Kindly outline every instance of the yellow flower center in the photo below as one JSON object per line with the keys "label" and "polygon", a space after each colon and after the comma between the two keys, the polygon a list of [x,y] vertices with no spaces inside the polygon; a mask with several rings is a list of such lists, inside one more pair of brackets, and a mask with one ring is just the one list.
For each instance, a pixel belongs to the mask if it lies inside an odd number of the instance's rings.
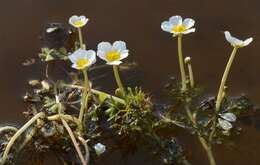
{"label": "yellow flower center", "polygon": [[117,51],[111,51],[106,54],[106,59],[110,62],[115,61],[120,59],[120,53]]}
{"label": "yellow flower center", "polygon": [[175,32],[181,33],[185,31],[186,29],[187,28],[183,25],[176,25],[178,26],[174,26],[172,30],[172,32],[174,32],[177,33]]}
{"label": "yellow flower center", "polygon": [[77,67],[80,69],[86,68],[85,67],[89,62],[89,60],[87,59],[79,59],[76,63]]}
{"label": "yellow flower center", "polygon": [[76,27],[80,27],[84,26],[84,22],[80,20],[78,21],[73,22],[73,25]]}

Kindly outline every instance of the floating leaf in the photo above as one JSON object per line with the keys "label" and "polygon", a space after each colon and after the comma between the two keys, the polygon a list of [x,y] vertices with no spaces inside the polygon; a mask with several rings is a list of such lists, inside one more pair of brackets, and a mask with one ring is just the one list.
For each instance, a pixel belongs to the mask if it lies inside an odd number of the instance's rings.
{"label": "floating leaf", "polygon": [[231,122],[235,122],[236,120],[236,115],[232,113],[228,112],[229,113],[220,114],[220,117],[226,120],[227,121]]}
{"label": "floating leaf", "polygon": [[233,127],[231,123],[227,121],[220,118],[219,117],[218,122],[221,128],[223,128],[225,130],[229,130]]}

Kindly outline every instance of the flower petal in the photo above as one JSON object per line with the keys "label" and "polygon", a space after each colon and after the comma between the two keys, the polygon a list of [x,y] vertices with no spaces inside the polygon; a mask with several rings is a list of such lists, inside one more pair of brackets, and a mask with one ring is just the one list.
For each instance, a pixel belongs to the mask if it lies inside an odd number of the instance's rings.
{"label": "flower petal", "polygon": [[220,114],[220,117],[230,122],[235,122],[236,120],[236,115],[232,113],[228,112],[229,113]]}
{"label": "flower petal", "polygon": [[196,29],[194,28],[190,28],[192,29],[189,29],[183,32],[183,34],[188,34],[194,32],[195,32]]}
{"label": "flower petal", "polygon": [[173,26],[173,24],[169,23],[171,22],[165,21],[161,23],[161,28],[163,31],[170,32],[171,33]]}
{"label": "flower petal", "polygon": [[169,18],[169,22],[174,26],[183,24],[182,23],[182,17],[178,15],[174,16],[173,16]]}
{"label": "flower petal", "polygon": [[72,63],[76,63],[78,59],[86,58],[87,52],[86,50],[79,49],[77,50],[70,55],[69,54],[69,59],[70,59]]}
{"label": "flower petal", "polygon": [[251,38],[249,38],[244,41],[243,42],[243,46],[246,46],[250,44],[253,40],[252,36]]}
{"label": "flower petal", "polygon": [[106,56],[106,52],[100,50],[98,51],[97,52],[97,56],[103,60],[107,61]]}
{"label": "flower petal", "polygon": [[119,65],[123,62],[119,61],[114,61],[110,62],[107,62],[108,65]]}
{"label": "flower petal", "polygon": [[226,40],[233,46],[243,46],[243,41],[236,38],[231,35],[229,31],[226,31],[224,32]]}
{"label": "flower petal", "polygon": [[69,20],[69,24],[74,25],[74,23],[78,18],[78,16],[76,15],[74,15],[70,17]]}
{"label": "flower petal", "polygon": [[231,43],[233,43],[233,40],[231,35],[229,31],[226,31],[224,32],[226,40]]}
{"label": "flower petal", "polygon": [[89,61],[88,66],[89,66],[95,63],[96,61],[96,54],[94,50],[88,50],[87,53],[87,58]]}
{"label": "flower petal", "polygon": [[76,58],[78,57],[74,55],[76,54],[72,54],[68,56],[69,60],[73,63],[76,63],[78,58]]}
{"label": "flower petal", "polygon": [[108,42],[100,42],[98,45],[98,51],[102,51],[107,52],[112,50],[112,45]]}
{"label": "flower petal", "polygon": [[126,50],[126,43],[123,41],[115,41],[113,44],[113,48],[118,51],[120,52],[124,50]]}
{"label": "flower petal", "polygon": [[190,18],[186,18],[183,22],[182,24],[188,29],[194,26],[195,22],[194,20]]}
{"label": "flower petal", "polygon": [[71,67],[75,69],[79,69],[75,63],[73,63]]}
{"label": "flower petal", "polygon": [[221,125],[219,126],[225,130],[229,130],[233,127],[231,123],[227,121],[220,118],[218,120],[218,124]]}
{"label": "flower petal", "polygon": [[120,59],[118,60],[121,60],[127,58],[129,54],[129,50],[123,50],[120,55]]}

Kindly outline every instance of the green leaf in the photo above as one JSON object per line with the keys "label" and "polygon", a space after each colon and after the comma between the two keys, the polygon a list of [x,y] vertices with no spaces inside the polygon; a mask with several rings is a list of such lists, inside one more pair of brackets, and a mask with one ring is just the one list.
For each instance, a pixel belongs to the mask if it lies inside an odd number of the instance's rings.
{"label": "green leaf", "polygon": [[107,99],[107,95],[102,93],[98,95],[99,100],[101,104]]}

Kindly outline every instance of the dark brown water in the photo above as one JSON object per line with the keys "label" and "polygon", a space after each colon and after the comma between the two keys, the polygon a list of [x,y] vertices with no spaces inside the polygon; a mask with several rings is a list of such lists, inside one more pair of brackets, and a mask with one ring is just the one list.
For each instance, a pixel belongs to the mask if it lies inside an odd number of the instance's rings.
{"label": "dark brown water", "polygon": [[[21,97],[25,90],[25,86],[27,79],[41,76],[41,69],[37,66],[25,68],[20,64],[25,60],[36,56],[41,44],[38,38],[43,26],[48,22],[62,22],[66,23],[69,17],[74,14],[83,14],[91,19],[84,31],[87,41],[88,48],[95,49],[98,42],[120,40],[126,41],[131,52],[131,59],[137,60],[142,75],[141,79],[143,88],[157,95],[162,88],[164,82],[169,76],[178,74],[177,47],[176,39],[172,39],[169,34],[161,31],[160,26],[161,22],[176,14],[194,18],[196,22],[197,33],[184,36],[184,55],[192,57],[196,81],[206,86],[206,91],[210,94],[215,94],[227,59],[231,51],[231,47],[225,40],[222,31],[229,30],[236,36],[248,37],[253,36],[254,40],[253,44],[240,50],[234,64],[229,80],[230,94],[234,95],[243,92],[248,94],[256,103],[260,104],[260,77],[258,72],[260,68],[260,58],[258,54],[260,47],[259,37],[260,33],[260,1],[256,0],[245,1],[241,0],[218,0],[214,1],[204,0],[189,1],[173,0],[96,0],[89,1],[84,0],[10,0],[1,2],[0,9],[1,30],[0,35],[0,74],[2,78],[0,84],[1,89],[0,98],[1,107],[0,116],[0,124],[15,123],[19,124],[23,122],[23,117],[21,113],[25,109]],[[260,161],[260,132],[252,125],[246,125],[242,135],[235,140],[236,145],[232,147],[216,147],[216,156],[218,164],[225,165],[233,164],[242,165],[257,165]],[[207,160],[197,141],[187,134],[178,136],[186,148],[193,151],[190,158],[195,165],[207,165]],[[154,164],[146,159],[136,156],[130,157],[126,160],[121,160],[116,156],[110,155],[103,161],[107,164],[136,164],[135,160],[140,160],[137,164]],[[47,164],[56,164],[52,162]]]}

